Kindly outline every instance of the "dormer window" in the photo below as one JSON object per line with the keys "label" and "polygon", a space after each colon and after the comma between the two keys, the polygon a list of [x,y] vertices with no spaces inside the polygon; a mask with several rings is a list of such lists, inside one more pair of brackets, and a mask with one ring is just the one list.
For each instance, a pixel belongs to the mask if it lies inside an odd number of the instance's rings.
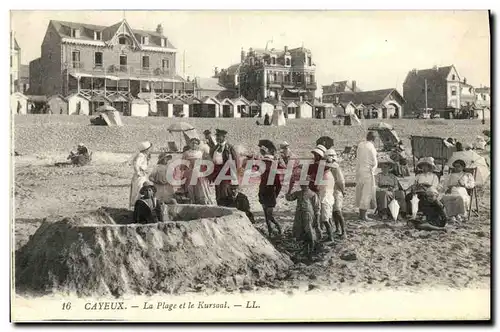
{"label": "dormer window", "polygon": [[94,40],[102,40],[102,32],[100,31],[94,31]]}
{"label": "dormer window", "polygon": [[71,37],[74,38],[78,38],[80,37],[80,33],[79,29],[77,29],[71,28]]}
{"label": "dormer window", "polygon": [[308,56],[307,57],[307,64],[308,66],[312,66],[312,59],[310,55]]}
{"label": "dormer window", "polygon": [[286,56],[285,59],[285,66],[291,66],[291,58],[288,56]]}
{"label": "dormer window", "polygon": [[271,65],[276,65],[276,58],[277,57],[273,56],[271,58]]}
{"label": "dormer window", "polygon": [[145,45],[149,44],[149,40],[148,36],[142,36],[141,39],[141,44]]}
{"label": "dormer window", "polygon": [[166,38],[161,38],[161,47],[166,47]]}
{"label": "dormer window", "polygon": [[452,78],[453,81],[454,79],[455,81],[456,77],[453,73]]}

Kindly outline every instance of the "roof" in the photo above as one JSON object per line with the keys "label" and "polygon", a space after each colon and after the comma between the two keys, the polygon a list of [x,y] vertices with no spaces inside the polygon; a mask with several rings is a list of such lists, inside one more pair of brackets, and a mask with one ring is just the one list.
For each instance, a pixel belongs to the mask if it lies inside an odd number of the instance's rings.
{"label": "roof", "polygon": [[[94,40],[94,31],[99,31],[103,33],[102,40],[110,40],[115,34],[118,29],[125,20],[119,22],[110,26],[106,26],[83,23],[52,20],[50,22],[58,33],[61,38],[71,38],[71,30],[66,28],[77,29],[81,30],[79,39],[84,40]],[[149,44],[144,46],[152,46],[161,47],[161,37],[167,38],[165,48],[170,48],[175,49],[168,38],[161,34],[155,31],[151,31],[136,29],[131,29],[136,38],[142,36],[149,36]]]}
{"label": "roof", "polygon": [[199,90],[223,91],[227,89],[226,88],[220,84],[217,78],[208,78],[196,77],[195,80],[196,85]]}
{"label": "roof", "polygon": [[490,94],[491,92],[491,88],[489,87],[480,87],[475,89],[476,93],[485,93]]}
{"label": "roof", "polygon": [[405,81],[412,77],[417,77],[430,80],[440,79],[442,80],[446,80],[451,70],[454,69],[454,65],[449,65],[451,66],[437,67],[428,69],[418,70],[415,69],[409,72]]}
{"label": "roof", "polygon": [[404,103],[405,99],[399,93],[396,89],[391,88],[389,89],[385,89],[359,92],[355,93],[351,92],[339,93],[330,94],[335,97],[339,97],[339,102],[348,102],[352,101],[355,105],[362,104],[367,105],[374,104],[378,104],[382,103],[385,98],[392,93],[395,92]]}
{"label": "roof", "polygon": [[28,78],[29,76],[29,65],[21,64],[20,67],[20,72],[19,76],[22,78]]}
{"label": "roof", "polygon": [[352,81],[344,80],[345,81],[340,81],[334,82],[330,85],[323,87],[329,87],[334,86],[337,93],[338,92],[359,92],[363,91],[356,86],[353,90],[353,83],[356,81]]}

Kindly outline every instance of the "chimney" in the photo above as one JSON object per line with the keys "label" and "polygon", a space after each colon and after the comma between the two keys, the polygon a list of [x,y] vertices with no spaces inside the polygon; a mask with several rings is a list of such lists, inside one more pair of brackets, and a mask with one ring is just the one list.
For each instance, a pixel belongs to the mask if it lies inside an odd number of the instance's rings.
{"label": "chimney", "polygon": [[287,53],[288,51],[288,46],[284,46],[284,52]]}
{"label": "chimney", "polygon": [[215,67],[214,70],[215,76],[218,76],[219,74],[219,72],[218,67]]}
{"label": "chimney", "polygon": [[163,28],[161,24],[158,24],[156,30],[157,33],[161,35],[163,35]]}
{"label": "chimney", "polygon": [[352,91],[355,92],[356,92],[356,82],[354,79],[352,82]]}
{"label": "chimney", "polygon": [[436,66],[437,65],[433,66],[433,69],[436,71],[438,71],[438,67]]}

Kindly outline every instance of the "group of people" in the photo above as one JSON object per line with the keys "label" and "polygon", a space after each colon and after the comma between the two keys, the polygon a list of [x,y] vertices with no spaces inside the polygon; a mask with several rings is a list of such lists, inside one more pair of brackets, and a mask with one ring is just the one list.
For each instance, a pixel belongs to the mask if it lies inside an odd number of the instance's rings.
{"label": "group of people", "polygon": [[[173,156],[165,152],[160,153],[156,167],[148,174],[152,145],[149,141],[141,143],[140,151],[133,159],[134,173],[131,186],[130,207],[134,209],[134,221],[142,223],[163,221],[162,205],[167,204],[185,203],[223,206],[235,208],[246,213],[251,222],[255,222],[247,196],[241,192],[238,180],[230,169],[224,166],[229,160],[234,162],[239,175],[249,161],[260,160],[265,166],[258,183],[258,200],[262,207],[269,235],[282,233],[281,225],[274,218],[274,211],[284,184],[283,174],[272,170],[286,169],[292,161],[293,172],[284,196],[287,201],[297,201],[292,234],[299,240],[303,241],[310,255],[320,240],[333,241],[336,234],[341,239],[346,237],[346,227],[342,211],[345,192],[345,181],[340,161],[333,147],[333,139],[325,136],[317,140],[313,149],[307,171],[307,179],[301,179],[303,166],[291,151],[289,143],[283,142],[277,147],[271,140],[259,140],[257,146],[260,153],[252,155],[243,155],[226,141],[227,131],[217,129],[214,137],[208,129],[204,133],[204,139],[191,138],[181,157],[185,161],[176,176],[186,180],[183,185],[176,187],[167,179],[168,166]],[[406,176],[409,172],[402,144],[393,154],[379,156],[374,144],[376,133],[370,131],[357,148],[355,204],[359,209],[359,221],[371,221],[367,211],[375,210],[378,217],[383,220],[392,218],[407,217],[418,229],[433,230],[442,230],[450,219],[461,220],[468,210],[470,202],[469,190],[475,186],[474,178],[467,170],[464,160],[456,160],[453,164],[453,169],[445,181],[441,181],[436,172],[436,166],[433,157],[420,158],[416,165],[418,170],[413,183],[404,191],[398,176]],[[198,160],[211,160],[215,170],[205,177],[197,177],[195,182],[190,180],[194,173],[205,169],[196,170]],[[399,212],[396,216],[390,208],[394,201],[398,203]],[[224,169],[227,177],[221,181],[215,181]],[[419,200],[417,210],[413,212],[415,196]],[[212,183],[215,188],[215,202],[212,197]],[[299,181],[299,189],[294,188]]]}
{"label": "group of people", "polygon": [[[450,220],[462,220],[468,211],[470,203],[469,190],[475,187],[475,181],[471,172],[466,171],[466,164],[464,160],[457,159],[453,163],[449,174],[446,179],[442,180],[438,176],[434,158],[426,157],[419,159],[416,165],[417,171],[414,181],[405,191],[398,178],[393,171],[398,166],[396,161],[386,156],[377,157],[377,152],[373,143],[375,139],[375,133],[369,132],[365,141],[359,144],[357,154],[356,183],[356,204],[359,208],[359,216],[361,220],[370,221],[366,211],[375,209],[380,219],[407,217],[420,229],[439,230]],[[393,200],[397,202],[398,210],[397,215],[390,211],[389,206]],[[413,203],[415,195],[419,203],[415,207]],[[375,171],[380,168],[380,173]],[[418,211],[413,211],[414,207]]]}

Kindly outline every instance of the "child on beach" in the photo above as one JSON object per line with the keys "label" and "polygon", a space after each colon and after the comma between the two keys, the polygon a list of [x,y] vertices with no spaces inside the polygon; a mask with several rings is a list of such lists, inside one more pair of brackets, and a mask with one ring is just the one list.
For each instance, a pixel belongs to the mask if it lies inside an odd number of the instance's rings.
{"label": "child on beach", "polygon": [[[293,201],[297,200],[297,203],[293,227],[293,233],[296,238],[305,242],[306,251],[309,257],[311,257],[316,241],[316,237],[313,228],[315,224],[319,224],[320,212],[321,209],[319,197],[315,192],[310,189],[308,183],[302,183],[300,186],[302,190],[291,193],[287,193],[285,197],[287,201]],[[307,182],[312,181],[308,177]]]}

